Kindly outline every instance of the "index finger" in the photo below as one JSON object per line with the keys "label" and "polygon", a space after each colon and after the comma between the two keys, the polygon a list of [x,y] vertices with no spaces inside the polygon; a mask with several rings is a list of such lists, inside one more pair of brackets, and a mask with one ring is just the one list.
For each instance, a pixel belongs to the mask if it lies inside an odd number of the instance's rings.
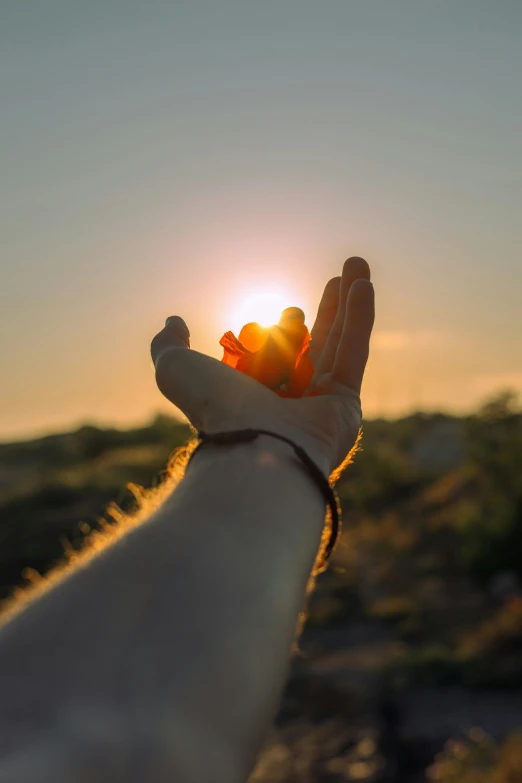
{"label": "index finger", "polygon": [[311,339],[309,351],[315,369],[329,334],[337,312],[339,300],[341,276],[330,279],[325,288],[319,305],[316,319],[313,327],[311,331]]}
{"label": "index finger", "polygon": [[323,374],[332,372],[333,367],[340,339],[344,328],[348,295],[352,285],[357,279],[366,279],[370,280],[371,276],[369,265],[365,260],[359,257],[352,256],[344,264],[340,287],[337,312],[335,316],[315,370],[314,376],[316,380]]}

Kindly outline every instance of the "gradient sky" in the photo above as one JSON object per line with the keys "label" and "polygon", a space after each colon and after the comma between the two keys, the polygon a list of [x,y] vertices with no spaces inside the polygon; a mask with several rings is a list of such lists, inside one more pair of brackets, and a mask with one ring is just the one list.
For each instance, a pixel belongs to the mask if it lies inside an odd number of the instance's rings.
{"label": "gradient sky", "polygon": [[373,266],[380,312],[363,399],[367,415],[393,415],[416,407],[468,410],[490,393],[507,385],[522,390],[521,241],[522,189],[522,3],[518,0],[375,0],[139,1],[0,1],[0,201],[1,253],[0,320],[0,440],[90,422],[132,424],[168,407],[155,389],[147,346],[167,314],[178,313],[188,320],[194,347],[219,355],[218,339],[246,294],[259,286],[288,289],[311,317],[326,279],[339,272],[345,256],[362,254]]}

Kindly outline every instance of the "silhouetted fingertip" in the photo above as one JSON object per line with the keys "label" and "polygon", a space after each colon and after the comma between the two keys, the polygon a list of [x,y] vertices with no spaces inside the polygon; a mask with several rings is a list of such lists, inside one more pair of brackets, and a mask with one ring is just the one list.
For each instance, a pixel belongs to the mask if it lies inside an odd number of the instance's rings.
{"label": "silhouetted fingertip", "polygon": [[324,289],[318,309],[318,319],[320,320],[329,314],[335,315],[339,299],[341,282],[341,277],[337,276],[328,281]]}
{"label": "silhouetted fingertip", "polygon": [[182,318],[180,316],[176,315],[171,315],[166,318],[165,322],[165,326],[166,326],[170,324],[177,324],[177,323],[186,325]]}
{"label": "silhouetted fingertip", "polygon": [[341,281],[341,276],[337,276],[330,279],[327,283],[324,290],[325,294],[331,294],[335,293],[339,289]]}
{"label": "silhouetted fingertip", "polygon": [[357,324],[371,332],[375,318],[375,294],[373,285],[370,281],[363,279],[359,279],[353,283],[347,299],[346,309],[347,317],[353,325]]}
{"label": "silhouetted fingertip", "polygon": [[343,267],[343,276],[349,276],[356,279],[360,278],[370,280],[371,276],[370,268],[366,260],[360,257],[354,256],[346,260]]}
{"label": "silhouetted fingertip", "polygon": [[374,294],[374,287],[372,282],[368,279],[362,278],[357,278],[353,283],[350,290],[350,299],[373,296]]}
{"label": "silhouetted fingertip", "polygon": [[178,316],[171,316],[166,319],[164,328],[153,338],[151,345],[151,353],[154,364],[160,355],[166,348],[177,347],[190,348],[190,336],[188,328],[183,319]]}
{"label": "silhouetted fingertip", "polygon": [[187,325],[183,319],[180,316],[174,315],[168,317],[165,322],[165,328],[169,328],[170,331],[174,331],[175,333],[183,336],[183,337],[188,339],[190,337],[190,333]]}

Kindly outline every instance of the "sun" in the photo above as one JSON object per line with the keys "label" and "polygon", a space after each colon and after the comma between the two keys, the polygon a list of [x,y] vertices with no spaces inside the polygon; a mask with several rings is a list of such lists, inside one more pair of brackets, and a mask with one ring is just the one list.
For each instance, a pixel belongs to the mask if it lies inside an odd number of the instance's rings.
{"label": "sun", "polygon": [[233,326],[237,334],[244,324],[251,322],[257,322],[265,327],[278,323],[282,312],[286,308],[294,304],[291,298],[282,291],[262,289],[248,294],[241,300],[234,313],[233,320]]}

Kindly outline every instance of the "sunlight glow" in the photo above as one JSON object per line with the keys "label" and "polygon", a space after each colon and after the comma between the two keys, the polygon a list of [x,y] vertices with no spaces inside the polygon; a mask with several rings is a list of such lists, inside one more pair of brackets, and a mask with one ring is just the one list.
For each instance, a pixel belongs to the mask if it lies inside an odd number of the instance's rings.
{"label": "sunlight glow", "polygon": [[286,294],[280,290],[262,289],[247,296],[242,300],[233,315],[233,327],[237,334],[243,325],[250,322],[257,322],[265,327],[278,323],[282,310],[295,304],[291,296]]}

